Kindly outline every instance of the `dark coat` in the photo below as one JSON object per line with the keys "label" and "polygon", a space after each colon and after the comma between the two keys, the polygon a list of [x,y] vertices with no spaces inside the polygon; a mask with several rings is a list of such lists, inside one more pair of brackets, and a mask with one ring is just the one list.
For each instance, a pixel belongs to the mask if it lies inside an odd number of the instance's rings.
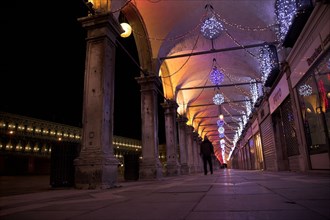
{"label": "dark coat", "polygon": [[212,143],[211,143],[206,137],[201,144],[200,149],[200,154],[203,156],[210,156],[214,154],[214,151]]}

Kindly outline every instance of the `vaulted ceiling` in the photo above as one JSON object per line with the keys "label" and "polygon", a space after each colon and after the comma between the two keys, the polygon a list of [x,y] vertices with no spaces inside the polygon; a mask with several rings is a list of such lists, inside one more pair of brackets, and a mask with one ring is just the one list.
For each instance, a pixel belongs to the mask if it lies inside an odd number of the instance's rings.
{"label": "vaulted ceiling", "polygon": [[[212,1],[200,0],[137,0],[129,2],[135,6],[142,18],[147,32],[151,47],[153,59],[157,60],[161,70],[159,74],[162,80],[164,96],[168,99],[175,100],[179,106],[178,113],[188,118],[187,124],[192,125],[201,137],[208,136],[215,146],[219,146],[219,134],[217,122],[220,113],[224,114],[225,128],[226,151],[227,155],[232,147],[233,138],[239,127],[239,123],[246,114],[246,99],[252,99],[251,89],[250,91],[251,81],[261,82],[259,51],[264,44],[276,44],[275,0],[216,0]],[[223,27],[218,37],[211,39],[204,36],[201,31],[201,27],[206,19],[211,17],[213,14]],[[224,75],[224,81],[219,85],[213,84],[210,79],[210,72],[215,65]],[[213,98],[217,93],[223,95],[224,101],[220,106],[213,103]]]}

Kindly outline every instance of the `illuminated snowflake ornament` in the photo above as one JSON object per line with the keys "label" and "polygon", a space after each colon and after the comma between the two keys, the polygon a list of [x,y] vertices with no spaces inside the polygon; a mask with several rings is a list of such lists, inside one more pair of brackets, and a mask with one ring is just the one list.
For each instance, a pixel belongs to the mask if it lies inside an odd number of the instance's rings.
{"label": "illuminated snowflake ornament", "polygon": [[205,19],[201,27],[201,30],[200,30],[204,37],[211,40],[216,39],[220,35],[223,28],[222,24],[219,22],[215,16],[212,16],[212,17]]}
{"label": "illuminated snowflake ornament", "polygon": [[224,102],[224,98],[223,95],[219,94],[216,94],[213,98],[213,103],[216,105],[220,105]]}
{"label": "illuminated snowflake ornament", "polygon": [[220,23],[216,17],[216,15],[213,10],[213,8],[211,4],[207,4],[205,7],[206,11],[206,18],[203,22],[200,30],[204,37],[211,40],[216,39],[220,35],[223,28],[222,24]]}
{"label": "illuminated snowflake ornament", "polygon": [[225,130],[224,127],[219,127],[218,130],[219,134],[224,134]]}
{"label": "illuminated snowflake ornament", "polygon": [[299,87],[299,94],[302,96],[310,96],[312,93],[312,87],[306,84],[302,85]]}

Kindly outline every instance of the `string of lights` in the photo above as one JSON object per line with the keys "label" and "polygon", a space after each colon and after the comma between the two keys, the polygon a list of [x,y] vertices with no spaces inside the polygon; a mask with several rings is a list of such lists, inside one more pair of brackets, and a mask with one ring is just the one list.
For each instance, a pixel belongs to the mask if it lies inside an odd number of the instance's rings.
{"label": "string of lights", "polygon": [[125,6],[129,4],[132,0],[127,0],[122,6],[117,9],[109,11],[111,12],[109,13],[114,13],[122,11]]}
{"label": "string of lights", "polygon": [[134,33],[135,36],[152,41],[156,41],[169,42],[177,41],[182,39],[188,36],[190,37],[196,35],[198,35],[198,31],[201,25],[201,23],[198,23],[190,30],[186,32],[179,35],[177,35],[173,37],[164,38],[154,37],[145,37],[145,35],[140,33],[135,30]]}
{"label": "string of lights", "polygon": [[220,67],[221,71],[226,75],[229,80],[234,86],[238,91],[247,96],[250,96],[250,94],[245,91],[240,87],[236,85],[237,82],[232,81],[232,80],[229,74],[228,75],[224,69]]}
{"label": "string of lights", "polygon": [[226,29],[225,31],[226,35],[238,46],[245,50],[248,54],[255,58],[256,58],[256,55],[255,55],[244,47],[244,45],[243,45],[236,40]]}
{"label": "string of lights", "polygon": [[245,31],[267,31],[273,27],[278,25],[275,23],[270,24],[266,25],[263,27],[258,26],[254,27],[244,26],[240,24],[234,23],[232,23],[223,18],[222,17],[219,13],[216,13],[217,18],[224,24],[229,25],[227,26],[233,27],[240,30]]}
{"label": "string of lights", "polygon": [[[243,31],[266,31],[270,29],[271,27],[279,25],[276,23],[269,24],[262,27],[257,26],[255,27],[245,26],[240,24],[232,23],[227,20],[220,15],[220,14],[213,11],[213,13],[220,22],[219,22],[222,27],[222,30],[226,30],[223,24],[233,27]],[[197,33],[197,30],[200,30],[203,25],[203,22],[207,19],[208,13],[207,11],[200,19],[199,23],[198,23],[190,30],[182,34],[167,38],[162,38],[154,36],[150,37],[150,35],[147,39],[151,41],[176,41],[180,39],[184,38],[187,36],[191,36]],[[134,31],[135,35],[144,38],[145,35],[141,34],[136,31]],[[127,2],[122,8],[130,2],[133,0],[128,0]],[[221,22],[223,23],[222,25]]]}

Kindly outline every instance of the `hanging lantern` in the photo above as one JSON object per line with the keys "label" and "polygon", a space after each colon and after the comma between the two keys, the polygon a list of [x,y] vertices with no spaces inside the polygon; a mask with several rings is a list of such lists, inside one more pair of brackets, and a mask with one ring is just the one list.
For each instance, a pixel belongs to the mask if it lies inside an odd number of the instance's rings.
{"label": "hanging lantern", "polygon": [[224,125],[224,121],[222,120],[217,120],[217,124],[219,128],[220,127]]}
{"label": "hanging lantern", "polygon": [[212,71],[210,73],[210,81],[215,85],[219,85],[223,82],[224,78],[224,74],[219,70],[218,70],[216,66],[213,66]]}

